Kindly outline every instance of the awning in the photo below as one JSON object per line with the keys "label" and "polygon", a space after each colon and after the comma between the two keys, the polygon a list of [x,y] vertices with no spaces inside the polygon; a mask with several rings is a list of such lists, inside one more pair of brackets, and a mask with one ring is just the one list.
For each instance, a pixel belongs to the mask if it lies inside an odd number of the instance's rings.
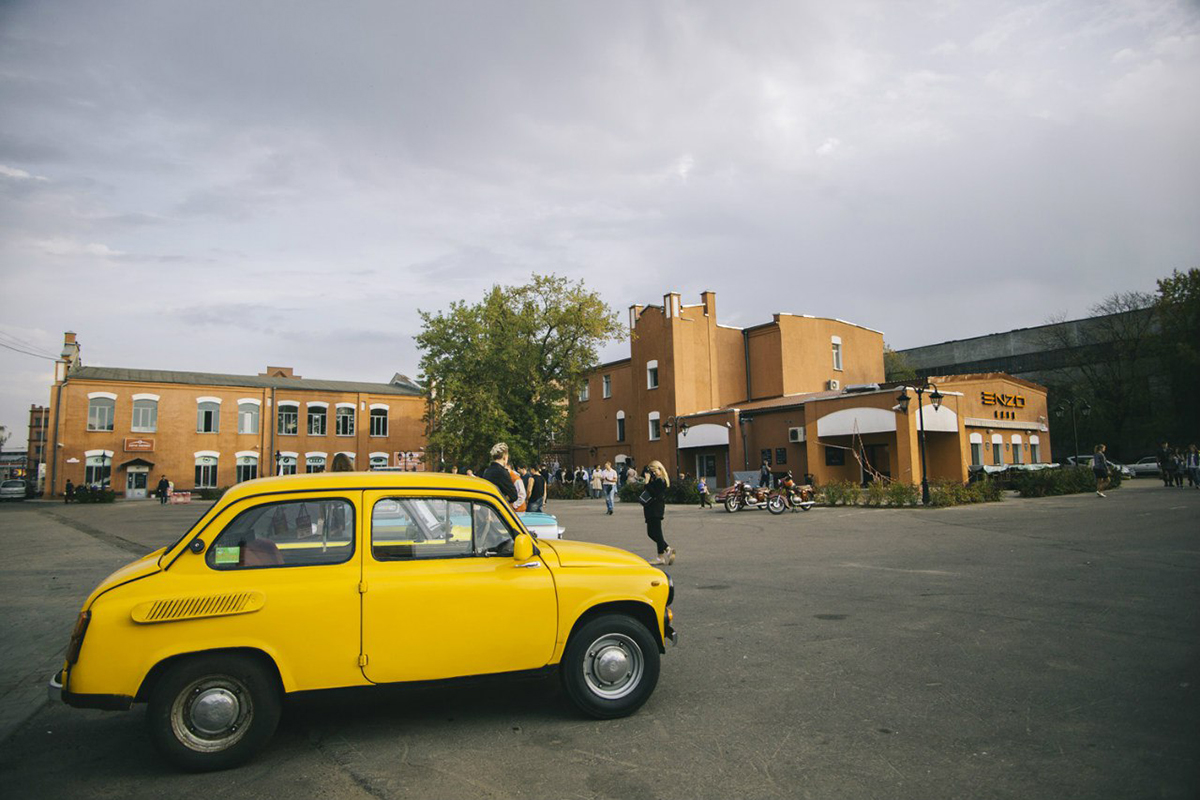
{"label": "awning", "polygon": [[682,434],[677,437],[677,445],[679,449],[721,446],[728,446],[730,429],[724,425],[707,423],[703,424],[690,426],[686,434]]}
{"label": "awning", "polygon": [[118,469],[123,469],[131,466],[140,467],[153,467],[154,463],[141,458],[134,458],[118,465]]}
{"label": "awning", "polygon": [[896,415],[894,411],[870,407],[855,407],[836,411],[819,418],[817,422],[817,435],[821,438],[859,434],[866,434],[896,431]]}

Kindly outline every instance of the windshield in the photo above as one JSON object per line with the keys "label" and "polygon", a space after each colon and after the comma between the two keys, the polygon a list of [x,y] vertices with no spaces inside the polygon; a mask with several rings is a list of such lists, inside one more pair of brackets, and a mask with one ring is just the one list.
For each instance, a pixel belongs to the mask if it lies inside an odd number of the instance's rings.
{"label": "windshield", "polygon": [[2,483],[2,488],[20,488],[25,486],[24,481],[18,480],[7,480]]}

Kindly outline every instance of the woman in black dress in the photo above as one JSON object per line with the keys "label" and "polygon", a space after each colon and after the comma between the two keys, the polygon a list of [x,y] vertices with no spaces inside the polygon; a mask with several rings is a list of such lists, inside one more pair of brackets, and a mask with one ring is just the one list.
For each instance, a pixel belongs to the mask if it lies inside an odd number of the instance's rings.
{"label": "woman in black dress", "polygon": [[651,461],[647,466],[647,481],[644,494],[648,494],[649,498],[644,505],[644,515],[647,527],[647,535],[656,543],[657,557],[649,563],[671,565],[675,559],[676,551],[665,542],[661,526],[665,515],[665,495],[669,482],[669,478],[662,464],[657,461]]}

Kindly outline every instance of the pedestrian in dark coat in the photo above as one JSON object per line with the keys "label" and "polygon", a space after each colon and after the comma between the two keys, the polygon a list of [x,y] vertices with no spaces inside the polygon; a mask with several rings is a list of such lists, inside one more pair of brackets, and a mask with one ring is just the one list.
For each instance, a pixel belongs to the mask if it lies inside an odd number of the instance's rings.
{"label": "pedestrian in dark coat", "polygon": [[665,496],[669,483],[669,478],[662,464],[657,461],[651,461],[647,467],[648,480],[644,492],[648,497],[644,504],[644,516],[647,526],[647,535],[657,546],[657,557],[649,563],[653,564],[668,565],[674,562],[676,554],[674,549],[667,544],[663,536],[662,523],[665,516]]}
{"label": "pedestrian in dark coat", "polygon": [[170,484],[165,474],[156,485],[156,493],[161,505],[167,503]]}

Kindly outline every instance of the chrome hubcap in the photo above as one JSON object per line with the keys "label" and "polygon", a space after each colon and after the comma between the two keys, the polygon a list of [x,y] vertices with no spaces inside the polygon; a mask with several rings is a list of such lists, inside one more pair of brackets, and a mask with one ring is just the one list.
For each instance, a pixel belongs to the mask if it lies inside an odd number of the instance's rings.
{"label": "chrome hubcap", "polygon": [[226,730],[237,721],[240,705],[236,696],[226,688],[218,687],[204,690],[192,702],[190,711],[192,725],[201,733],[213,736]]}
{"label": "chrome hubcap", "polygon": [[584,678],[590,690],[604,699],[619,699],[633,692],[641,682],[644,672],[643,652],[634,640],[623,634],[612,633],[600,637],[589,646],[583,667]]}

